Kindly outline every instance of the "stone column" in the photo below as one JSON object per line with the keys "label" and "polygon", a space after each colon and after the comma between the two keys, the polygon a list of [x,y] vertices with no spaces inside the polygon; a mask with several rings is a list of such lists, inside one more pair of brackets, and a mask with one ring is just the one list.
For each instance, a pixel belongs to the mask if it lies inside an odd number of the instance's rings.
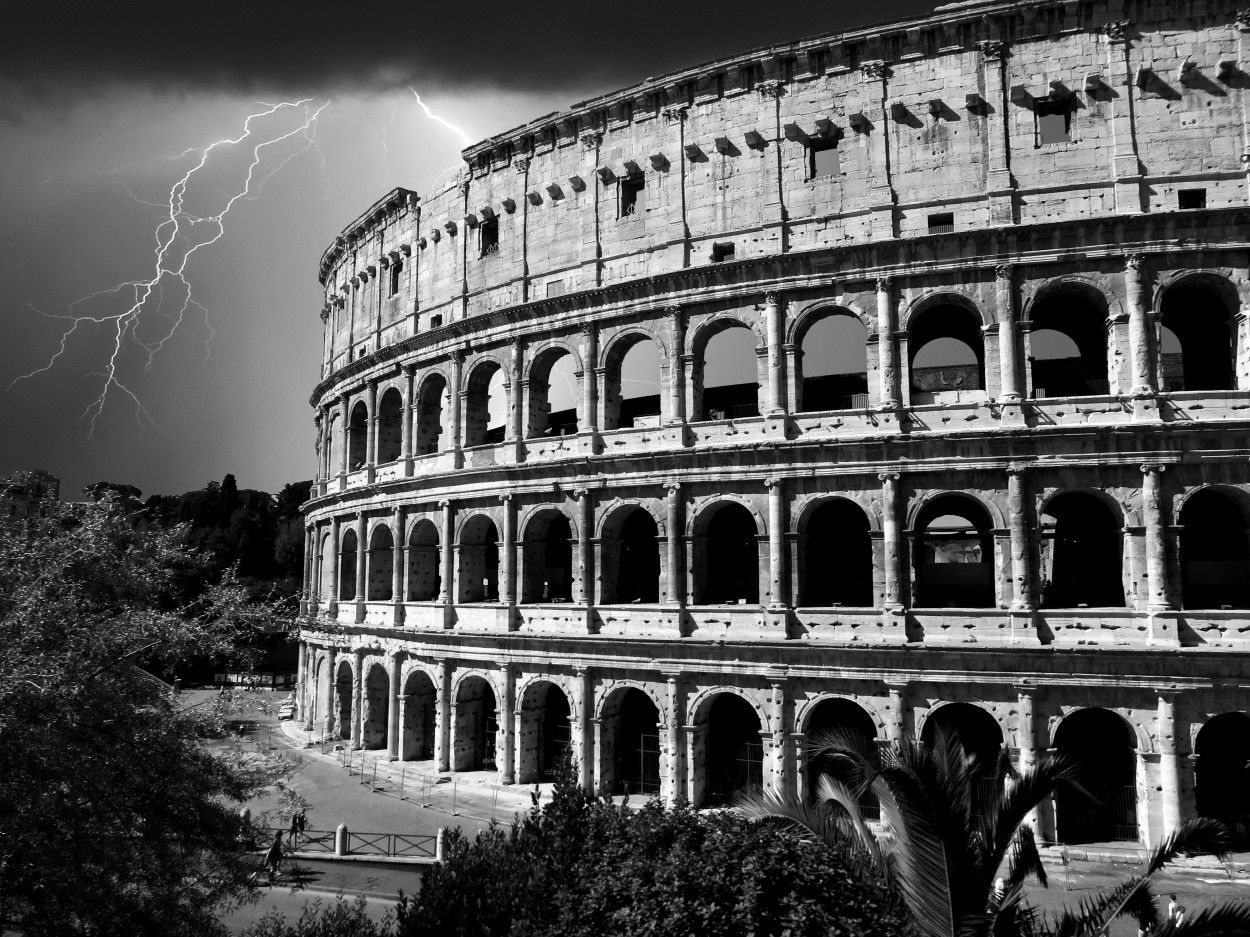
{"label": "stone column", "polygon": [[340,449],[340,464],[339,468],[340,480],[340,486],[345,485],[349,468],[350,432],[350,395],[346,392],[341,395],[341,409],[342,413],[341,426],[341,433],[342,441]]}
{"label": "stone column", "polygon": [[357,556],[355,586],[356,586],[355,601],[356,608],[355,621],[359,623],[363,622],[365,617],[366,591],[367,583],[366,572],[369,556],[367,536],[367,519],[365,514],[362,510],[357,516]]}
{"label": "stone column", "polygon": [[508,385],[509,405],[506,436],[510,440],[519,445],[524,439],[527,431],[523,424],[525,408],[525,395],[523,391],[523,351],[521,342],[517,340],[511,344],[508,372]]}
{"label": "stone column", "polygon": [[583,605],[593,605],[596,601],[593,576],[592,542],[594,530],[594,511],[592,493],[587,489],[578,489],[573,493],[579,500],[578,567],[577,594],[574,600]]}
{"label": "stone column", "polygon": [[379,415],[377,411],[377,379],[368,381],[367,388],[367,402],[368,412],[366,458],[367,475],[369,482],[374,481],[376,472],[379,428]]}
{"label": "stone column", "polygon": [[304,720],[306,687],[306,682],[308,670],[307,659],[307,645],[301,640],[297,648],[297,669],[295,694],[296,712],[296,722],[302,724]]}
{"label": "stone column", "polygon": [[1015,224],[1014,190],[1015,184],[1010,171],[1011,153],[1009,123],[1012,106],[1009,99],[1008,67],[1004,64],[1010,55],[1008,42],[1000,40],[985,40],[978,43],[984,70],[985,91],[987,106],[984,110],[984,118],[990,125],[990,131],[987,135],[987,175],[986,186],[990,209],[991,222],[994,226]]}
{"label": "stone column", "polygon": [[448,398],[448,448],[452,453],[453,467],[460,468],[463,463],[462,449],[464,444],[461,427],[461,419],[464,390],[462,386],[463,352],[459,349],[455,349],[450,353],[451,371],[451,386]]}
{"label": "stone column", "polygon": [[766,329],[768,364],[768,400],[767,405],[769,414],[783,413],[786,409],[783,364],[781,306],[778,294],[774,291],[769,291],[765,297],[764,314]]}
{"label": "stone column", "polygon": [[770,575],[769,594],[769,607],[782,608],[787,604],[785,584],[784,541],[784,479],[770,478],[765,481],[769,494],[769,511],[768,515],[769,531],[769,571]]}
{"label": "stone column", "polygon": [[502,505],[503,520],[502,539],[502,547],[499,557],[499,598],[501,603],[511,607],[517,603],[518,591],[516,587],[516,534],[515,530],[516,520],[515,502],[512,494],[503,494],[498,497]]}
{"label": "stone column", "polygon": [[685,604],[685,590],[681,549],[683,530],[681,491],[680,483],[666,484],[666,509],[668,584],[668,604],[682,608]]}
{"label": "stone column", "polygon": [[901,553],[901,536],[898,514],[898,487],[899,473],[880,473],[878,477],[882,484],[882,512],[885,595],[885,604],[887,608],[897,608],[903,604],[900,557]]}
{"label": "stone column", "polygon": [[1023,467],[1012,466],[1008,470],[1008,486],[1007,497],[1011,563],[1013,582],[1013,594],[1011,606],[1012,610],[1027,610],[1033,608],[1032,583],[1030,568],[1027,494]]}
{"label": "stone column", "polygon": [[1176,738],[1175,702],[1177,697],[1176,692],[1162,691],[1158,697],[1156,728],[1160,754],[1160,781],[1164,836],[1169,835],[1177,829],[1182,821],[1180,775]]}
{"label": "stone column", "polygon": [[415,365],[404,365],[403,370],[405,382],[404,405],[401,422],[401,459],[404,465],[404,472],[405,476],[411,476],[413,471],[412,461],[413,457],[413,427],[417,406],[415,398],[415,377],[416,369]]}
{"label": "stone column", "polygon": [[880,359],[880,409],[897,409],[899,402],[897,387],[897,346],[895,341],[896,321],[895,310],[892,295],[892,277],[879,277],[876,281],[878,346]]}
{"label": "stone column", "polygon": [[318,486],[326,477],[326,457],[327,453],[324,412],[324,408],[319,406],[314,415],[314,423],[316,462],[314,477],[315,483],[312,494],[325,493]]}
{"label": "stone column", "polygon": [[388,709],[388,760],[393,761],[398,760],[399,756],[400,734],[401,725],[400,714],[401,690],[401,652],[392,651],[389,656],[389,687],[390,697]]}
{"label": "stone column", "polygon": [[440,593],[437,600],[444,605],[454,605],[458,597],[453,583],[455,547],[454,542],[454,509],[452,500],[440,501],[442,511],[440,539]]}
{"label": "stone column", "polygon": [[775,795],[784,795],[790,787],[789,780],[787,743],[788,735],[785,725],[787,713],[785,683],[783,679],[770,680],[769,716],[772,723],[770,745],[772,755],[771,778],[765,780],[765,786]]}
{"label": "stone column", "polygon": [[451,727],[451,678],[453,666],[444,659],[436,663],[437,695],[437,720],[434,756],[438,772],[450,771],[451,757],[450,747]]}
{"label": "stone column", "polygon": [[682,423],[686,420],[685,407],[684,370],[683,364],[685,329],[681,306],[671,305],[664,308],[669,318],[670,345],[668,361],[669,422],[674,423]]}
{"label": "stone column", "polygon": [[499,722],[504,734],[501,759],[499,759],[500,783],[508,785],[515,783],[516,739],[518,734],[516,730],[521,714],[517,707],[516,692],[516,672],[512,666],[505,664],[502,668],[504,680],[504,692]]}
{"label": "stone column", "polygon": [[681,796],[685,788],[685,779],[683,742],[681,730],[684,722],[684,715],[682,703],[682,679],[679,673],[666,673],[667,709],[668,720],[665,729],[666,757],[667,764],[661,792],[662,798],[671,805]]}
{"label": "stone column", "polygon": [[364,648],[357,648],[354,653],[354,666],[352,685],[352,705],[350,739],[352,749],[361,749],[363,745],[363,711],[364,677],[363,670]]}
{"label": "stone column", "polygon": [[1143,485],[1142,494],[1148,592],[1148,609],[1153,610],[1165,610],[1171,607],[1168,597],[1166,576],[1167,568],[1164,521],[1161,499],[1161,476],[1166,467],[1162,465],[1147,464],[1140,467],[1143,474]]}
{"label": "stone column", "polygon": [[323,716],[322,738],[334,735],[336,722],[337,672],[338,661],[337,657],[338,647],[332,644],[327,647],[326,661],[328,670],[328,689],[326,710]]}
{"label": "stone column", "polygon": [[[1016,687],[1018,696],[1017,727],[1017,736],[1019,756],[1018,767],[1021,773],[1028,772],[1037,766],[1035,707],[1035,689],[1031,686],[1021,685]],[[1032,828],[1036,838],[1040,840],[1044,838],[1041,827],[1038,808],[1034,808],[1027,814],[1024,822]]]}
{"label": "stone column", "polygon": [[303,578],[300,614],[306,616],[313,614],[317,607],[317,601],[314,596],[315,584],[314,574],[316,567],[316,548],[317,538],[315,528],[311,526],[305,528],[305,553],[303,567]]}
{"label": "stone column", "polygon": [[598,756],[592,716],[593,710],[593,690],[592,677],[589,668],[581,668],[576,671],[579,683],[577,718],[578,724],[577,743],[580,749],[577,753],[579,786],[588,794],[594,794],[594,778],[593,765]]}
{"label": "stone column", "polygon": [[397,505],[394,510],[393,520],[392,601],[394,608],[393,622],[396,627],[401,627],[405,621],[406,575],[405,508]]}
{"label": "stone column", "polygon": [[1021,390],[1018,343],[1013,284],[1014,264],[1001,264],[995,267],[999,338],[1000,382],[999,400],[1004,401],[1019,401],[1022,395]]}
{"label": "stone column", "polygon": [[907,704],[906,695],[909,689],[908,682],[886,682],[889,698],[885,728],[887,741],[893,745],[901,745],[906,737],[906,710]]}
{"label": "stone column", "polygon": [[1130,367],[1131,367],[1132,395],[1156,393],[1155,378],[1151,365],[1150,330],[1147,313],[1143,300],[1144,284],[1143,255],[1131,255],[1126,257],[1124,274],[1128,315]]}
{"label": "stone column", "polygon": [[589,435],[593,447],[599,429],[596,409],[598,394],[596,383],[598,350],[597,327],[592,323],[587,325],[583,333],[582,352],[583,363],[581,376],[582,386],[582,415],[580,425],[581,431]]}
{"label": "stone column", "polygon": [[[337,516],[331,518],[329,550],[332,557],[331,582],[322,588],[329,593],[328,614],[331,618],[337,618],[341,571],[340,522]],[[324,559],[323,561],[323,576],[324,574]]]}

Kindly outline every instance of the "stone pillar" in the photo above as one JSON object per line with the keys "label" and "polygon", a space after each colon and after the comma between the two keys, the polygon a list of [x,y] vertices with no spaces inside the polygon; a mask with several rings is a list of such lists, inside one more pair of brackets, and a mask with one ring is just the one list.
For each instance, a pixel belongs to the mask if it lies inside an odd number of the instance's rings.
{"label": "stone pillar", "polygon": [[1167,610],[1172,606],[1168,599],[1166,578],[1167,566],[1163,512],[1161,501],[1161,476],[1166,467],[1161,465],[1147,464],[1140,467],[1143,474],[1143,485],[1142,494],[1148,592],[1148,609],[1153,610]]}
{"label": "stone pillar", "polygon": [[340,486],[345,485],[349,466],[349,457],[351,433],[350,428],[350,395],[346,392],[341,395],[341,408],[342,412],[341,427],[342,442],[340,448],[340,464],[339,468],[340,480]]}
{"label": "stone pillar", "polygon": [[785,726],[787,713],[786,689],[784,679],[770,680],[769,717],[772,724],[770,735],[771,762],[770,777],[765,780],[765,787],[775,794],[780,796],[785,794],[791,787],[789,782],[788,733]]}
{"label": "stone pillar", "polygon": [[579,501],[578,562],[577,593],[575,601],[584,605],[593,605],[597,599],[594,588],[593,571],[592,544],[594,529],[594,511],[592,493],[587,489],[578,489],[573,493]]}
{"label": "stone pillar", "polygon": [[295,695],[296,711],[296,722],[302,724],[304,720],[306,687],[306,682],[308,670],[307,659],[307,646],[301,641],[297,648],[297,674]]}
{"label": "stone pillar", "polygon": [[670,805],[677,801],[685,789],[685,771],[682,732],[684,717],[682,701],[682,679],[679,673],[666,673],[667,711],[668,720],[665,729],[666,765],[665,776],[662,783],[661,796]]}
{"label": "stone pillar", "polygon": [[1160,755],[1160,781],[1163,823],[1162,835],[1167,836],[1176,830],[1182,821],[1180,778],[1180,769],[1175,735],[1176,731],[1175,708],[1176,692],[1159,692],[1156,729]]}
{"label": "stone pillar", "polygon": [[907,693],[910,686],[905,682],[887,682],[887,687],[889,698],[885,722],[886,740],[893,745],[901,745],[907,736],[906,723]]}
{"label": "stone pillar", "polygon": [[1015,223],[1014,191],[1015,185],[1010,169],[1011,157],[1009,121],[1013,106],[1009,99],[1008,66],[1004,65],[1010,54],[1008,42],[1000,40],[985,40],[978,43],[984,69],[985,92],[987,105],[984,118],[991,126],[987,135],[987,171],[986,187],[989,200],[991,224],[997,226]]}
{"label": "stone pillar", "polygon": [[516,586],[516,534],[515,530],[516,518],[515,502],[512,494],[503,494],[499,496],[501,502],[503,515],[502,546],[499,557],[499,598],[501,603],[510,607],[517,603],[518,590]]}
{"label": "stone pillar", "polygon": [[327,647],[326,661],[328,670],[328,687],[326,711],[323,715],[322,738],[334,735],[337,712],[336,707],[337,685],[337,668],[338,664],[337,655],[338,647],[332,644]]}
{"label": "stone pillar", "polygon": [[501,784],[509,785],[515,782],[517,724],[521,717],[516,698],[516,672],[512,666],[506,664],[501,668],[504,679],[504,690],[499,722],[504,735],[502,746],[497,746],[497,750],[501,752],[502,757],[497,759]]}
{"label": "stone pillar", "polygon": [[783,608],[787,603],[784,556],[784,483],[782,479],[770,478],[765,481],[769,494],[769,510],[768,514],[769,532],[769,607]]}
{"label": "stone pillar", "polygon": [[442,510],[440,538],[440,593],[437,600],[444,605],[453,605],[458,600],[453,581],[455,548],[454,542],[454,511],[453,502],[446,500],[439,503]]}
{"label": "stone pillar", "polygon": [[365,514],[362,510],[357,516],[357,549],[355,606],[356,606],[355,620],[358,624],[364,621],[366,608],[366,589],[367,585],[366,570],[368,563],[369,553],[367,535],[367,519]]}
{"label": "stone pillar", "polygon": [[314,594],[315,590],[316,551],[317,539],[315,527],[310,526],[305,528],[305,552],[303,566],[303,577],[300,614],[306,616],[313,614],[317,607],[317,599]]}
{"label": "stone pillar", "polygon": [[[1018,696],[1017,727],[1017,737],[1019,756],[1018,770],[1022,773],[1028,772],[1037,766],[1035,708],[1035,689],[1031,686],[1021,685],[1016,687]],[[1041,825],[1038,808],[1034,808],[1026,816],[1024,822],[1032,828],[1036,838],[1040,841],[1045,838]]]}
{"label": "stone pillar", "polygon": [[451,371],[451,386],[448,398],[448,425],[447,429],[454,468],[460,468],[463,463],[462,449],[464,444],[461,423],[464,390],[462,376],[464,355],[460,349],[455,349],[450,353]]}
{"label": "stone pillar", "polygon": [[[327,475],[326,466],[326,457],[328,450],[326,446],[326,440],[324,408],[319,406],[314,415],[316,464],[314,476],[314,483],[321,483]],[[320,489],[315,484],[312,492],[314,496],[319,491],[323,495],[325,491]]]}
{"label": "stone pillar", "polygon": [[895,340],[896,325],[894,304],[892,297],[892,277],[879,277],[876,281],[878,346],[880,359],[880,409],[897,409],[899,402],[897,387],[897,346]]}
{"label": "stone pillar", "polygon": [[899,473],[880,473],[878,477],[882,484],[882,512],[885,595],[885,604],[887,608],[897,608],[903,604],[902,575],[900,559],[902,549],[898,513],[898,487]]}
{"label": "stone pillar", "polygon": [[1133,395],[1147,395],[1155,393],[1155,376],[1151,366],[1150,331],[1147,312],[1143,300],[1144,284],[1143,255],[1131,255],[1126,257],[1124,273],[1128,316],[1130,368]]}
{"label": "stone pillar", "polygon": [[1011,608],[1015,610],[1028,610],[1034,607],[1031,583],[1027,494],[1023,467],[1012,466],[1008,470],[1008,487],[1007,496],[1011,565],[1013,581],[1013,592]]}
{"label": "stone pillar", "polygon": [[453,666],[445,659],[436,663],[437,695],[437,720],[434,756],[438,772],[450,771],[451,757],[450,745],[451,735],[451,678]]}
{"label": "stone pillar", "polygon": [[404,465],[404,472],[405,476],[411,476],[413,471],[412,461],[413,457],[413,426],[417,408],[415,397],[415,377],[416,369],[415,365],[404,365],[403,372],[405,381],[404,404],[401,421],[401,459]]}
{"label": "stone pillar", "polygon": [[589,434],[593,446],[599,430],[597,408],[598,389],[596,385],[598,346],[597,327],[592,323],[587,325],[583,333],[582,354],[583,363],[581,376],[582,386],[582,415],[579,427],[583,433]]}
{"label": "stone pillar", "polygon": [[670,343],[668,366],[669,422],[674,423],[682,423],[686,420],[685,405],[684,372],[683,364],[685,329],[681,306],[671,305],[666,307],[669,319]]}
{"label": "stone pillar", "polygon": [[599,750],[596,736],[597,720],[593,720],[593,686],[590,668],[582,668],[577,671],[578,682],[577,735],[577,752],[579,784],[583,791],[593,795],[595,782],[593,768]]}
{"label": "stone pillar", "polygon": [[[331,618],[337,617],[341,570],[340,523],[338,516],[333,516],[331,520],[329,550],[332,556],[331,582],[323,589],[329,593],[328,614]],[[323,576],[324,574],[324,559],[323,561]]]}
{"label": "stone pillar", "polygon": [[1108,82],[1112,87],[1126,90],[1130,94],[1114,93],[1100,108],[1106,116],[1106,143],[1110,143],[1116,214],[1133,214],[1143,211],[1143,191],[1142,168],[1138,153],[1131,96],[1136,94],[1130,59],[1131,44],[1128,20],[1109,21],[1102,26],[1106,36]]}
{"label": "stone pillar", "polygon": [[361,749],[363,745],[363,711],[364,677],[363,670],[364,648],[357,648],[354,653],[354,667],[352,683],[352,704],[350,738],[352,749]]}
{"label": "stone pillar", "polygon": [[405,621],[406,573],[405,508],[396,505],[393,517],[393,543],[392,600],[394,608],[393,622],[396,627],[401,627]]}
{"label": "stone pillar", "polygon": [[1000,401],[1020,401],[1021,393],[1019,347],[1014,298],[1014,264],[1000,264],[995,267],[997,300],[1000,373]]}
{"label": "stone pillar", "polygon": [[683,533],[681,490],[680,482],[666,485],[666,509],[668,584],[668,604],[682,608],[685,604],[685,589],[681,548]]}
{"label": "stone pillar", "polygon": [[388,710],[388,729],[387,733],[388,749],[388,760],[393,761],[398,760],[401,731],[400,709],[401,697],[401,652],[392,651],[389,656],[389,690],[390,696]]}
{"label": "stone pillar", "polygon": [[765,297],[764,316],[765,320],[768,360],[767,405],[769,414],[783,413],[787,410],[784,389],[782,317],[779,296],[775,291],[769,291]]}
{"label": "stone pillar", "polygon": [[367,385],[367,405],[368,409],[367,432],[366,459],[367,476],[370,482],[374,481],[376,472],[379,429],[379,415],[377,411],[377,379],[369,381]]}

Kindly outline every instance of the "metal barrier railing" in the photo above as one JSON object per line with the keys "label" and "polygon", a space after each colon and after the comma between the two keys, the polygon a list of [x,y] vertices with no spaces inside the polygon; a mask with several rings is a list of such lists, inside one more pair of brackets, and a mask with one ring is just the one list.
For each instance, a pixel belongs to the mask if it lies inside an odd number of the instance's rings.
{"label": "metal barrier railing", "polygon": [[[307,830],[285,840],[284,847],[288,852],[311,853],[317,854],[374,856],[392,858],[437,858],[439,835],[351,832],[344,825],[333,831]],[[287,832],[279,828],[268,828],[268,833]]]}

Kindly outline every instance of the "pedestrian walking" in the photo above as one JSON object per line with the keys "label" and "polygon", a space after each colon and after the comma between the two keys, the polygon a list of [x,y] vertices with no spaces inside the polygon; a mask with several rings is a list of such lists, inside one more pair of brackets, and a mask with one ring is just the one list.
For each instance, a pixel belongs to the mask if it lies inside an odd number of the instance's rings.
{"label": "pedestrian walking", "polygon": [[288,848],[294,849],[296,844],[299,831],[299,816],[298,812],[293,812],[291,817],[289,829],[288,842]]}
{"label": "pedestrian walking", "polygon": [[307,824],[306,812],[304,810],[300,810],[297,815],[298,823],[298,831],[301,836],[305,833]]}
{"label": "pedestrian walking", "polygon": [[269,884],[272,885],[279,873],[279,869],[282,858],[282,831],[278,831],[274,841],[266,855],[266,863],[268,868]]}

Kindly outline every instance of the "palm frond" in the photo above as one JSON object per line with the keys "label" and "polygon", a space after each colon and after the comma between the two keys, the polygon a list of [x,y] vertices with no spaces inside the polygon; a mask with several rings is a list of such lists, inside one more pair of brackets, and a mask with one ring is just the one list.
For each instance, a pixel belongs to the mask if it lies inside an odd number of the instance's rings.
{"label": "palm frond", "polygon": [[872,833],[864,819],[858,801],[858,792],[852,793],[845,785],[826,775],[821,777],[818,787],[818,799],[823,803],[831,801],[840,805],[845,810],[848,820],[859,839],[861,846],[873,859],[876,864],[884,870],[885,865],[876,836]]}
{"label": "palm frond", "polygon": [[1005,785],[994,808],[987,812],[983,825],[989,853],[984,864],[998,868],[1010,849],[1017,830],[1022,827],[1028,815],[1061,786],[1093,798],[1080,782],[1082,771],[1078,762],[1067,756],[1045,757],[1032,768],[1020,773],[1010,786]]}
{"label": "palm frond", "polygon": [[733,808],[749,819],[760,821],[778,821],[802,834],[816,838],[828,844],[834,841],[842,842],[843,838],[837,836],[829,817],[829,811],[816,804],[809,803],[795,794],[778,792],[769,789],[739,795],[733,802]]}
{"label": "palm frond", "polygon": [[1033,874],[1042,887],[1048,887],[1046,872],[1036,845],[1033,829],[1029,826],[1021,824],[1018,828],[1012,841],[1011,858],[1006,880],[1009,887],[1021,886],[1029,874]]}
{"label": "palm frond", "polygon": [[1145,883],[1145,877],[1135,876],[1110,889],[1106,889],[1091,895],[1081,896],[1078,900],[1076,910],[1066,908],[1054,918],[1049,929],[1053,937],[1084,937],[1103,933],[1111,922],[1123,913],[1126,905]]}
{"label": "palm frond", "polygon": [[1186,854],[1213,854],[1223,859],[1231,845],[1231,836],[1222,822],[1209,818],[1197,818],[1186,821],[1154,848],[1147,861],[1145,874],[1151,875],[1179,856]]}
{"label": "palm frond", "polygon": [[1245,937],[1250,934],[1250,902],[1243,900],[1235,900],[1202,909],[1191,915],[1187,915],[1184,923],[1178,926],[1167,922],[1157,933],[1157,937]]}

